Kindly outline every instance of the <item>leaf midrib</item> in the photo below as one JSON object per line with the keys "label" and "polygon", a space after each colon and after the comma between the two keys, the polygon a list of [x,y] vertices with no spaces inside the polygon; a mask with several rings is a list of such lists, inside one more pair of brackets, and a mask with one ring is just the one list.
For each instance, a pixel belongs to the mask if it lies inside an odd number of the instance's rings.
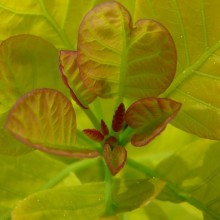
{"label": "leaf midrib", "polygon": [[[199,201],[193,198],[186,192],[185,192],[173,183],[167,180],[166,181],[166,188],[167,188],[171,191],[178,197],[182,200],[183,200],[187,202],[200,210],[208,214],[213,217],[213,219],[219,220],[220,219],[218,214],[209,208],[207,205],[203,204]],[[155,178],[155,177],[164,180],[162,179],[166,179],[157,172],[149,168],[144,165],[140,164],[140,163],[130,159],[128,159],[127,164],[131,167],[138,170],[140,172],[150,177]]]}
{"label": "leaf midrib", "polygon": [[205,63],[205,62],[214,52],[220,48],[220,41],[218,41],[215,45],[211,47],[207,50],[191,65],[176,77],[170,87],[162,94],[159,96],[164,98],[170,96],[171,96],[172,93],[175,92],[176,88],[178,88],[183,82],[187,80],[193,75],[194,71],[198,69],[201,65]]}
{"label": "leaf midrib", "polygon": [[127,38],[125,30],[125,22],[123,18],[121,12],[120,15],[121,23],[123,24],[122,29],[122,34],[123,44],[121,58],[121,64],[119,73],[119,81],[118,94],[118,98],[116,102],[115,108],[117,108],[118,105],[123,102],[123,95],[125,80],[125,78],[127,70],[127,66],[126,61],[128,49],[127,51]]}

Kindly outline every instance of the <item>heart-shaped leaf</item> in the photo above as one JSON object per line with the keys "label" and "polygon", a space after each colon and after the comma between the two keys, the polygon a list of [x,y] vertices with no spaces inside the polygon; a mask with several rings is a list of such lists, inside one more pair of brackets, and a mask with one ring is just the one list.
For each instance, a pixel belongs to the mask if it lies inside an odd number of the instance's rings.
{"label": "heart-shaped leaf", "polygon": [[94,94],[85,87],[80,77],[79,70],[77,63],[77,52],[75,51],[60,51],[60,55],[59,59],[60,63],[60,68],[62,75],[63,80],[65,84],[68,88],[69,89],[73,99],[75,100],[77,104],[84,108],[87,108],[88,104],[92,102],[96,97]]}
{"label": "heart-shaped leaf", "polygon": [[125,148],[121,146],[117,146],[112,149],[111,150],[111,146],[109,144],[105,144],[104,147],[104,158],[108,167],[112,174],[112,175],[116,175],[123,167],[126,161],[127,157],[127,152]]}
{"label": "heart-shaped leaf", "polygon": [[168,99],[156,98],[147,98],[145,99],[141,99],[137,101],[130,106],[126,112],[125,117],[126,122],[130,127],[134,128],[134,135],[132,136],[131,143],[135,146],[139,147],[147,144],[163,131],[168,123],[175,117],[181,106],[181,104],[172,100]]}
{"label": "heart-shaped leaf", "polygon": [[52,154],[56,154],[68,157],[93,157],[98,155],[97,153],[87,149],[74,149],[74,145],[76,136],[76,119],[74,110],[70,101],[61,93],[52,89],[39,89],[31,92],[22,97],[15,105],[10,112],[5,127],[17,138],[26,144],[38,149]]}
{"label": "heart-shaped leaf", "polygon": [[170,98],[182,103],[182,107],[179,113],[171,123],[181,129],[203,138],[214,139],[220,140],[220,99],[218,94],[220,94],[220,61],[219,57],[220,51],[220,30],[218,21],[220,20],[220,12],[219,14],[220,1],[216,0],[209,1],[201,0],[192,1],[184,0],[177,1],[177,0],[150,1],[134,0],[118,0],[129,9],[135,19],[152,18],[162,23],[170,32],[176,44],[178,61],[177,67],[176,77],[169,89],[160,97],[166,98]]}
{"label": "heart-shaped leaf", "polygon": [[78,49],[78,62],[81,76],[86,86],[99,96],[104,97],[110,97],[117,94],[120,102],[125,97],[134,99],[147,97],[156,96],[163,92],[169,85],[172,81],[176,70],[176,52],[173,40],[168,32],[165,28],[155,21],[146,19],[140,20],[133,26],[130,14],[123,6],[118,3],[112,1],[99,5],[90,11],[85,17],[82,22],[79,30]]}

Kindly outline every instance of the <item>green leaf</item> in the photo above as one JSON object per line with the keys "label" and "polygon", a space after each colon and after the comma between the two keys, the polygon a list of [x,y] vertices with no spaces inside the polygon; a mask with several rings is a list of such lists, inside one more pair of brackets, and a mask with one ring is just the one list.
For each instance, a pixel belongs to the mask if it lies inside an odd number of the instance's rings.
{"label": "green leaf", "polygon": [[[28,154],[17,157],[5,156],[1,155],[0,158],[1,175],[0,176],[0,207],[5,207],[5,208],[0,209],[0,215],[1,217],[5,215],[10,216],[10,211],[16,204],[19,200],[40,189],[52,179],[66,167],[66,165],[39,152],[35,151]],[[59,185],[59,187],[76,185],[81,183],[79,181],[73,173],[69,172],[66,176],[53,186],[56,187]]]}
{"label": "green leaf", "polygon": [[71,187],[44,191],[30,196],[18,204],[13,212],[13,220],[30,219],[34,220],[49,219],[63,220],[64,219],[68,220],[73,219],[78,219],[83,220],[92,219],[103,214],[105,210],[104,191],[104,184],[100,183],[94,183],[92,184],[84,185],[77,187]]}
{"label": "green leaf", "polygon": [[[95,183],[85,184],[80,186],[68,187],[58,189],[48,190],[30,195],[18,204],[14,210],[13,215],[13,220],[28,219],[34,220],[49,219],[63,220],[64,219],[78,219],[83,220],[92,219],[105,214],[105,184],[101,182],[99,183]],[[117,180],[113,182],[112,195],[112,205],[116,213],[137,208],[138,207],[149,200],[154,193],[154,184],[147,180]]]}
{"label": "green leaf", "polygon": [[220,131],[219,127],[220,121],[220,99],[218,95],[220,92],[220,61],[219,57],[220,51],[220,33],[219,26],[217,21],[220,20],[220,15],[219,11],[220,3],[218,0],[209,1],[199,0],[190,2],[186,0],[176,1],[164,0],[163,2],[138,0],[124,0],[119,2],[127,6],[135,20],[142,18],[152,18],[162,23],[171,33],[176,45],[178,61],[176,77],[169,89],[161,97],[168,97],[184,104],[183,105],[180,112],[173,122],[174,125],[183,130],[197,135],[204,138],[216,139],[220,140]]}
{"label": "green leaf", "polygon": [[65,87],[60,76],[58,65],[58,52],[53,45],[46,41],[38,37],[29,35],[21,35],[19,36],[12,37],[2,42],[0,46],[0,113],[4,113],[8,111],[17,100],[19,98],[26,93],[34,89],[41,88],[55,88],[60,91],[65,92]]}
{"label": "green leaf", "polygon": [[4,128],[5,120],[5,119],[7,115],[5,114],[4,114],[0,116],[0,154],[3,155],[7,155],[16,156],[24,154],[29,152],[33,150],[26,145],[19,141],[8,131]]}
{"label": "green leaf", "polygon": [[79,69],[77,63],[77,52],[75,51],[60,51],[60,55],[59,60],[60,64],[60,68],[62,75],[63,80],[66,85],[70,91],[72,97],[77,104],[84,108],[88,108],[88,104],[92,102],[96,97],[95,94],[91,93],[85,86],[82,81],[79,73]]}
{"label": "green leaf", "polygon": [[201,212],[193,207],[186,203],[174,204],[174,203],[158,201],[159,200],[155,200],[147,206],[143,208],[136,210],[132,212],[128,213],[128,219],[131,220],[137,220],[141,219],[148,220],[184,220],[188,219],[193,220],[201,220],[202,216]]}
{"label": "green leaf", "polygon": [[155,178],[156,179],[140,179],[124,180],[122,179],[116,180],[114,186],[113,184],[112,192],[112,196],[113,206],[115,210],[116,213],[119,213],[133,210],[146,205],[155,198],[158,194],[163,188],[165,184],[161,181]]}
{"label": "green leaf", "polygon": [[23,34],[29,33],[34,35],[39,36],[49,41],[59,48],[68,49],[74,49],[76,44],[77,34],[78,27],[83,16],[86,12],[96,4],[103,1],[101,0],[96,0],[89,2],[89,5],[87,0],[81,0],[76,3],[69,0],[58,1],[38,0],[40,1],[30,0],[22,3],[13,1],[5,1],[1,0],[0,2],[1,26],[0,41],[5,39],[13,35]]}
{"label": "green leaf", "polygon": [[[219,168],[220,170],[219,159],[220,150],[219,146],[219,142],[215,141],[202,139],[181,131],[171,126],[169,126],[161,135],[152,142],[151,142],[147,148],[140,148],[139,152],[133,150],[133,148],[127,149],[129,153],[144,165],[143,167],[135,167],[140,171],[150,176],[154,176],[166,181],[166,189],[159,195],[158,199],[175,202],[185,201],[204,212],[206,216],[210,216],[210,219],[220,219],[219,204],[220,192],[219,187],[220,181]],[[129,159],[126,164],[131,165]],[[132,164],[132,168],[137,165]]]}
{"label": "green leaf", "polygon": [[181,104],[177,102],[168,99],[150,98],[145,99],[141,99],[133,103],[127,110],[125,115],[125,119],[127,123],[130,127],[134,128],[134,134],[131,139],[131,143],[135,146],[139,147],[147,144],[151,141],[164,130],[167,124],[175,117],[179,110],[181,106]]}
{"label": "green leaf", "polygon": [[176,50],[172,39],[167,30],[158,23],[152,20],[140,20],[136,22],[134,27],[129,13],[123,6],[115,2],[111,1],[100,5],[91,10],[84,18],[79,28],[78,51],[78,62],[81,76],[85,84],[96,94],[102,97],[109,97],[118,94],[120,103],[124,97],[135,99],[152,96],[156,96],[163,92],[170,84],[174,76],[176,68]]}

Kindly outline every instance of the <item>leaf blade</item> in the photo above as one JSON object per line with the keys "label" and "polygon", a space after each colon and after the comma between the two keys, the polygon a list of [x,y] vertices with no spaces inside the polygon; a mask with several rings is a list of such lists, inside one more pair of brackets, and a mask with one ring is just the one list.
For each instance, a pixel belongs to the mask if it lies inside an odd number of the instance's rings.
{"label": "leaf blade", "polygon": [[115,146],[112,150],[110,144],[106,143],[104,146],[103,152],[106,163],[113,176],[117,174],[124,166],[127,158],[127,152],[125,148],[121,146]]}
{"label": "leaf blade", "polygon": [[0,64],[1,68],[0,73],[0,113],[5,113],[15,104],[16,100],[26,93],[34,89],[45,88],[53,88],[65,93],[65,87],[61,79],[58,67],[58,51],[53,45],[46,41],[38,37],[30,35],[17,35],[9,38],[2,42],[0,46]]}
{"label": "leaf blade", "polygon": [[[130,15],[126,9],[121,5],[115,2],[109,2],[97,6],[87,14],[81,24],[79,31],[79,38],[78,47],[79,57],[78,57],[80,73],[84,82],[88,88],[101,97],[110,97],[118,94],[121,100],[125,97],[130,98],[140,98],[158,95],[168,87],[174,77],[176,66],[176,50],[172,39],[167,30],[156,22],[152,20],[142,20],[136,23],[136,27],[132,28],[132,23]],[[131,76],[135,76],[137,79],[131,79]],[[147,90],[146,83],[150,86]],[[159,62],[161,65],[154,65]],[[147,58],[146,62],[142,61]]]}
{"label": "leaf blade", "polygon": [[[52,219],[55,217],[57,220],[65,218],[66,219],[92,219],[105,215],[105,185],[102,181],[97,183],[92,183],[71,187],[65,187],[58,189],[48,190],[38,193],[32,194],[24,200],[19,203],[14,210],[13,215],[13,220],[27,219],[38,220],[43,218]],[[112,193],[112,205],[116,214],[128,210],[134,209],[140,206],[145,202],[152,199],[151,198],[154,193],[154,184],[145,179],[131,180],[124,180],[120,179],[114,181],[112,185],[113,190]]]}
{"label": "leaf blade", "polygon": [[16,104],[9,114],[5,127],[17,138],[23,142],[33,147],[43,151],[56,154],[60,154],[64,156],[72,157],[85,155],[92,156],[97,156],[97,153],[93,153],[91,150],[83,149],[74,150],[74,144],[76,136],[76,118],[74,110],[70,101],[61,93],[55,90],[49,89],[38,89],[40,90],[35,90],[22,97]]}
{"label": "leaf blade", "polygon": [[141,99],[133,103],[127,110],[125,115],[125,119],[128,125],[134,129],[134,133],[131,139],[131,143],[135,146],[139,147],[147,144],[151,141],[164,130],[167,124],[175,117],[179,110],[181,106],[181,104],[172,100],[168,99],[150,98]]}
{"label": "leaf blade", "polygon": [[79,73],[79,69],[77,63],[77,52],[75,51],[60,51],[59,61],[60,63],[60,69],[62,76],[64,82],[70,91],[72,97],[77,104],[83,108],[87,108],[88,104],[92,102],[96,97],[95,94],[94,94],[85,87],[80,77]]}

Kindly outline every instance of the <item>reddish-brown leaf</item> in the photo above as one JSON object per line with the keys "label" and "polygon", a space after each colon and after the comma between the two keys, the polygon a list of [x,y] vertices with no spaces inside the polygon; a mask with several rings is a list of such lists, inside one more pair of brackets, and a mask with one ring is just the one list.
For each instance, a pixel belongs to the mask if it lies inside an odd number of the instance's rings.
{"label": "reddish-brown leaf", "polygon": [[115,132],[119,132],[123,127],[124,119],[125,111],[125,107],[123,103],[121,103],[118,107],[113,117],[112,123],[112,127]]}
{"label": "reddish-brown leaf", "polygon": [[101,121],[101,130],[103,135],[106,136],[109,134],[109,130],[106,124],[102,119]]}
{"label": "reddish-brown leaf", "polygon": [[127,9],[122,5],[114,1],[108,1],[95,7],[84,17],[78,31],[78,43],[77,45],[78,57],[77,61],[79,66],[81,77],[86,86],[94,93],[100,97],[107,98],[118,95],[133,100],[137,100],[138,98],[155,97],[165,91],[173,80],[176,70],[176,51],[174,43],[170,34],[164,27],[154,20],[146,19],[142,19],[137,21],[133,24],[131,16]]}
{"label": "reddish-brown leaf", "polygon": [[73,99],[77,104],[83,108],[88,108],[89,103],[90,103],[97,97],[91,91],[86,88],[82,81],[80,77],[79,70],[77,63],[77,51],[69,51],[62,50],[60,53],[59,59],[60,65],[60,71],[62,75],[62,78],[64,83],[67,87],[68,88]]}
{"label": "reddish-brown leaf", "polygon": [[147,144],[151,141],[164,130],[167,124],[175,117],[179,110],[181,106],[181,104],[170,99],[160,98],[144,98],[146,99],[141,99],[135,102],[130,106],[126,112],[125,116],[125,120],[129,126],[134,129],[134,133],[131,139],[131,143],[135,146],[139,147]]}
{"label": "reddish-brown leaf", "polygon": [[[66,85],[70,92],[72,99],[81,107],[85,109],[89,108],[85,106],[80,102],[80,101],[69,85],[67,77],[63,74],[62,75],[62,79],[65,85]],[[62,74],[63,68],[63,67],[64,66],[60,65],[59,66],[61,72]]]}
{"label": "reddish-brown leaf", "polygon": [[99,131],[95,129],[85,129],[84,128],[83,133],[89,137],[91,139],[95,141],[100,142],[104,140],[104,138],[103,134]]}
{"label": "reddish-brown leaf", "polygon": [[109,144],[105,144],[104,147],[104,158],[109,169],[113,176],[117,174],[123,167],[126,161],[127,157],[127,152],[125,148],[121,146],[117,146],[113,148],[113,151],[111,148]]}
{"label": "reddish-brown leaf", "polygon": [[111,146],[116,146],[118,143],[118,141],[116,137],[112,136],[111,136],[107,138],[105,142],[105,143],[110,145]]}

